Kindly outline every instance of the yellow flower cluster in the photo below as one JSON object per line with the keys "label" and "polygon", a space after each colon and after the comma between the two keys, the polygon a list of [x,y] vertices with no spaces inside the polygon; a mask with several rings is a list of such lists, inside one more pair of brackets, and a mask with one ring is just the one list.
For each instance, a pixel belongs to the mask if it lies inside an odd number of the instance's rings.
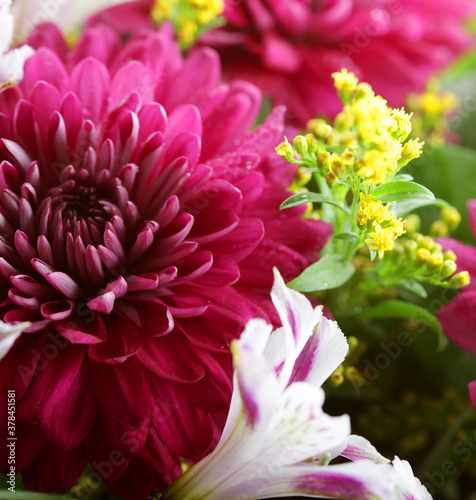
{"label": "yellow flower cluster", "polygon": [[333,129],[320,120],[311,120],[307,126],[320,140],[329,145],[342,145],[356,150],[354,169],[357,175],[363,178],[365,183],[377,185],[385,183],[391,175],[408,163],[412,159],[418,157],[421,153],[423,143],[417,139],[405,143],[411,131],[411,114],[407,114],[403,109],[393,109],[388,107],[386,100],[375,94],[367,83],[359,83],[354,74],[344,69],[332,75],[337,89],[344,104],[344,110],[336,116]]}
{"label": "yellow flower cluster", "polygon": [[155,22],[159,24],[166,20],[170,20],[176,27],[179,40],[185,44],[189,44],[193,42],[199,32],[200,28],[210,23],[223,13],[224,5],[224,0],[155,0],[151,11],[151,15]]}
{"label": "yellow flower cluster", "polygon": [[369,231],[368,237],[365,241],[371,250],[378,252],[379,258],[383,258],[385,251],[392,250],[395,244],[395,240],[405,232],[404,227],[404,220],[396,218],[395,214],[389,210],[387,205],[383,205],[382,202],[376,200],[370,195],[366,197],[360,192],[360,205],[358,213],[358,226]]}
{"label": "yellow flower cluster", "polygon": [[431,80],[428,85],[426,91],[420,94],[410,94],[408,101],[408,108],[413,112],[414,116],[413,123],[414,127],[414,131],[421,135],[425,135],[434,145],[440,145],[444,143],[449,131],[448,119],[457,111],[459,104],[458,98],[454,94],[442,90],[439,83],[435,80]]}

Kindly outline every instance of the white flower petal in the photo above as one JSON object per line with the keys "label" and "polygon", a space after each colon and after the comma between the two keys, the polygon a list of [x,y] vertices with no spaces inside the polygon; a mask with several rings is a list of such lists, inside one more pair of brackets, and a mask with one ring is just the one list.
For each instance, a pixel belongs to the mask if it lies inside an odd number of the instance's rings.
{"label": "white flower petal", "polygon": [[373,445],[366,439],[357,435],[351,435],[348,439],[346,449],[340,454],[343,456],[353,461],[367,460],[385,463],[390,463],[390,461],[381,455]]}
{"label": "white flower petal", "polygon": [[395,479],[395,473],[390,465],[371,463],[348,463],[339,465],[321,466],[314,464],[299,464],[279,471],[271,469],[266,477],[261,476],[257,473],[246,478],[241,483],[227,489],[222,489],[208,497],[207,500],[228,500],[232,498],[243,500],[251,500],[274,497],[282,497],[303,495],[321,498],[329,498],[351,500],[387,500],[392,498]]}
{"label": "white flower petal", "polygon": [[292,336],[293,341],[297,351],[300,352],[311,334],[315,325],[319,322],[322,315],[322,310],[314,310],[309,300],[302,294],[287,287],[278,271],[274,268],[274,282],[271,293],[271,298],[283,324],[283,327],[288,329]]}
{"label": "white flower petal", "polygon": [[233,349],[234,358],[239,390],[243,404],[243,412],[247,425],[254,429],[260,426],[267,426],[280,395],[281,391],[274,371],[264,364],[258,355],[249,348],[250,346],[246,344],[242,345],[239,341],[234,344]]}
{"label": "white flower petal", "polygon": [[396,484],[394,500],[432,500],[432,498],[428,491],[414,475],[410,464],[406,461],[401,460],[396,456],[392,462],[396,473]]}
{"label": "white flower petal", "polygon": [[13,36],[13,29],[14,21],[13,17],[10,12],[11,0],[0,0],[0,54],[6,52],[9,48],[11,44]]}
{"label": "white flower petal", "polygon": [[4,358],[16,341],[27,327],[31,324],[27,322],[19,324],[11,325],[0,321],[0,360]]}
{"label": "white flower petal", "polygon": [[335,321],[329,320],[323,316],[318,326],[309,339],[295,363],[294,369],[290,379],[290,383],[298,381],[306,381],[312,383],[317,386],[321,386],[324,382],[332,373],[344,360],[349,348],[345,337]]}
{"label": "white flower petal", "polygon": [[34,50],[30,47],[25,45],[17,49],[11,50],[5,54],[0,56],[0,82],[11,82],[15,84],[23,79],[23,70],[26,60],[34,54]]}

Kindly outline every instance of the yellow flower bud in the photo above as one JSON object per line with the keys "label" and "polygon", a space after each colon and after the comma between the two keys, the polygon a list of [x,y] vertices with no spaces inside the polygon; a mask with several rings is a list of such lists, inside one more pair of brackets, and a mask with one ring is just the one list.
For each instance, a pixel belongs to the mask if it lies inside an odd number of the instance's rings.
{"label": "yellow flower bud", "polygon": [[431,252],[428,249],[424,248],[419,248],[417,251],[417,260],[419,264],[423,265],[427,263],[431,256]]}
{"label": "yellow flower bud", "polygon": [[449,282],[450,286],[457,289],[461,288],[470,284],[470,276],[468,271],[465,271],[458,273],[451,278]]}
{"label": "yellow flower bud", "polygon": [[330,167],[331,155],[329,152],[325,151],[321,151],[318,153],[317,160],[317,164],[319,168],[325,171],[329,169]]}
{"label": "yellow flower bud", "polygon": [[339,179],[336,174],[335,174],[331,171],[329,171],[326,175],[325,177],[328,184],[330,186],[332,185],[339,180]]}
{"label": "yellow flower bud", "polygon": [[425,236],[420,240],[419,245],[421,247],[427,249],[431,251],[433,250],[435,246],[435,242],[434,239],[429,236]]}
{"label": "yellow flower bud", "polygon": [[461,220],[461,216],[458,211],[454,206],[449,208],[445,207],[441,211],[441,215],[442,219],[447,225],[450,231],[453,231],[457,229],[459,225]]}
{"label": "yellow flower bud", "polygon": [[318,150],[319,144],[317,140],[314,135],[315,134],[309,133],[304,136],[308,144],[308,151],[310,155],[311,155],[315,154]]}
{"label": "yellow flower bud", "polygon": [[312,132],[318,137],[326,138],[331,134],[333,130],[331,126],[324,120],[320,119],[311,119],[307,124],[307,128]]}
{"label": "yellow flower bud", "polygon": [[445,279],[451,276],[457,269],[457,265],[455,261],[447,259],[446,261],[445,259],[439,273],[442,279]]}
{"label": "yellow flower bud", "polygon": [[430,228],[430,232],[431,236],[438,237],[443,237],[448,235],[449,231],[448,225],[443,221],[442,220],[438,220],[433,222]]}
{"label": "yellow flower bud", "polygon": [[308,143],[305,137],[301,135],[297,135],[294,139],[293,142],[294,147],[297,153],[302,157],[303,157],[307,154],[308,150]]}
{"label": "yellow flower bud", "polygon": [[357,88],[358,80],[354,73],[346,71],[348,70],[344,68],[340,72],[336,72],[331,75],[333,77],[335,85],[339,93],[341,99],[344,104],[349,104],[351,96],[353,92]]}
{"label": "yellow flower bud", "polygon": [[457,255],[451,250],[447,250],[444,254],[444,259],[446,260],[450,260],[456,262],[457,258]]}
{"label": "yellow flower bud", "polygon": [[285,141],[280,144],[275,148],[277,152],[281,157],[287,161],[292,163],[296,163],[296,161],[294,157],[294,150],[290,143],[288,142],[286,137],[285,136]]}
{"label": "yellow flower bud", "polygon": [[432,270],[436,270],[440,268],[442,266],[444,258],[443,257],[443,253],[439,251],[435,251],[437,252],[433,252],[427,263],[428,267],[428,269]]}

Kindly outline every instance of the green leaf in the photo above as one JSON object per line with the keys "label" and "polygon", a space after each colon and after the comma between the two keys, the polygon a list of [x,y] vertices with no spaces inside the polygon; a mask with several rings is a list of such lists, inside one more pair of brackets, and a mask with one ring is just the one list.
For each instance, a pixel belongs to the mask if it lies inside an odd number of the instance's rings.
{"label": "green leaf", "polygon": [[413,181],[413,176],[408,174],[397,174],[392,180],[392,182],[401,181]]}
{"label": "green leaf", "polygon": [[397,318],[417,320],[435,332],[438,336],[438,350],[444,349],[448,342],[446,337],[444,336],[442,328],[437,318],[427,310],[414,304],[397,300],[388,300],[380,303],[375,306],[365,310],[359,313],[358,317],[365,318]]}
{"label": "green leaf", "polygon": [[351,232],[343,232],[333,236],[333,238],[343,240],[354,242],[358,241],[359,240],[359,236],[357,233]]}
{"label": "green leaf", "polygon": [[423,198],[416,198],[414,199],[410,199],[397,201],[392,211],[396,214],[397,217],[403,217],[412,212],[418,208],[428,206],[436,206],[441,208],[446,207],[450,208],[451,206],[445,201],[441,199],[430,200]]}
{"label": "green leaf", "polygon": [[398,285],[420,297],[425,298],[429,297],[426,290],[417,280],[413,279],[407,279],[399,282]]}
{"label": "green leaf", "polygon": [[343,284],[354,274],[355,270],[354,266],[349,262],[342,259],[340,255],[331,254],[323,257],[317,262],[309,267],[299,276],[288,284],[289,287],[301,292],[309,292],[337,288]]}
{"label": "green leaf", "polygon": [[378,200],[385,202],[389,202],[401,200],[420,198],[434,200],[435,198],[432,192],[422,185],[408,181],[393,181],[376,187],[373,192],[373,196]]}
{"label": "green leaf", "polygon": [[72,496],[66,495],[48,494],[42,493],[36,493],[24,491],[21,491],[21,496],[19,492],[13,492],[2,490],[0,490],[0,500],[17,500],[21,498],[21,500],[74,500]]}
{"label": "green leaf", "polygon": [[283,209],[293,207],[311,202],[312,203],[326,203],[330,204],[339,208],[349,214],[349,210],[341,204],[322,194],[309,192],[310,193],[300,193],[292,196],[286,200],[281,204],[280,209]]}

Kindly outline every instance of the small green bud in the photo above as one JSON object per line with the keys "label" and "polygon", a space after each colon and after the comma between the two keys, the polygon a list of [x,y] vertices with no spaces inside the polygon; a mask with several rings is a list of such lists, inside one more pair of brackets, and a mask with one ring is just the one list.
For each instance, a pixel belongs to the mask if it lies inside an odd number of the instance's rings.
{"label": "small green bud", "polygon": [[305,137],[301,135],[298,135],[294,138],[293,143],[294,147],[297,153],[302,157],[304,157],[308,152],[308,143]]}
{"label": "small green bud", "polygon": [[439,273],[442,279],[445,279],[451,276],[457,269],[457,265],[455,261],[448,259],[444,260],[444,261]]}
{"label": "small green bud", "polygon": [[333,387],[335,388],[340,386],[344,381],[344,377],[342,373],[342,369],[339,373],[336,369],[330,376],[328,380],[329,384]]}
{"label": "small green bud", "polygon": [[307,124],[307,128],[312,132],[318,137],[325,138],[331,134],[333,130],[331,126],[322,119],[311,119]]}
{"label": "small green bud", "polygon": [[319,144],[316,138],[313,133],[309,133],[304,136],[308,144],[308,153],[311,155],[315,154],[318,150]]}
{"label": "small green bud", "polygon": [[456,253],[451,250],[447,250],[444,254],[444,259],[446,260],[450,260],[456,262],[457,258]]}
{"label": "small green bud", "polygon": [[461,288],[470,284],[470,276],[468,271],[463,271],[459,273],[458,273],[451,278],[449,282],[450,286],[457,289]]}
{"label": "small green bud", "polygon": [[352,336],[348,336],[347,340],[349,347],[349,353],[351,353],[355,351],[358,347],[359,345],[359,341],[356,337]]}
{"label": "small green bud", "polygon": [[425,248],[431,251],[434,249],[435,245],[435,241],[429,236],[424,236],[419,243],[419,245],[421,248]]}
{"label": "small green bud", "polygon": [[443,237],[448,235],[449,234],[449,230],[448,226],[444,221],[439,220],[435,221],[434,221],[430,228],[430,235],[434,237]]}
{"label": "small green bud", "polygon": [[458,211],[454,206],[449,208],[445,207],[441,211],[441,215],[442,219],[447,225],[450,231],[455,231],[458,227],[461,221],[461,216]]}
{"label": "small green bud", "polygon": [[442,251],[436,251],[431,254],[431,256],[428,261],[428,268],[431,270],[438,270],[442,265],[444,260]]}

